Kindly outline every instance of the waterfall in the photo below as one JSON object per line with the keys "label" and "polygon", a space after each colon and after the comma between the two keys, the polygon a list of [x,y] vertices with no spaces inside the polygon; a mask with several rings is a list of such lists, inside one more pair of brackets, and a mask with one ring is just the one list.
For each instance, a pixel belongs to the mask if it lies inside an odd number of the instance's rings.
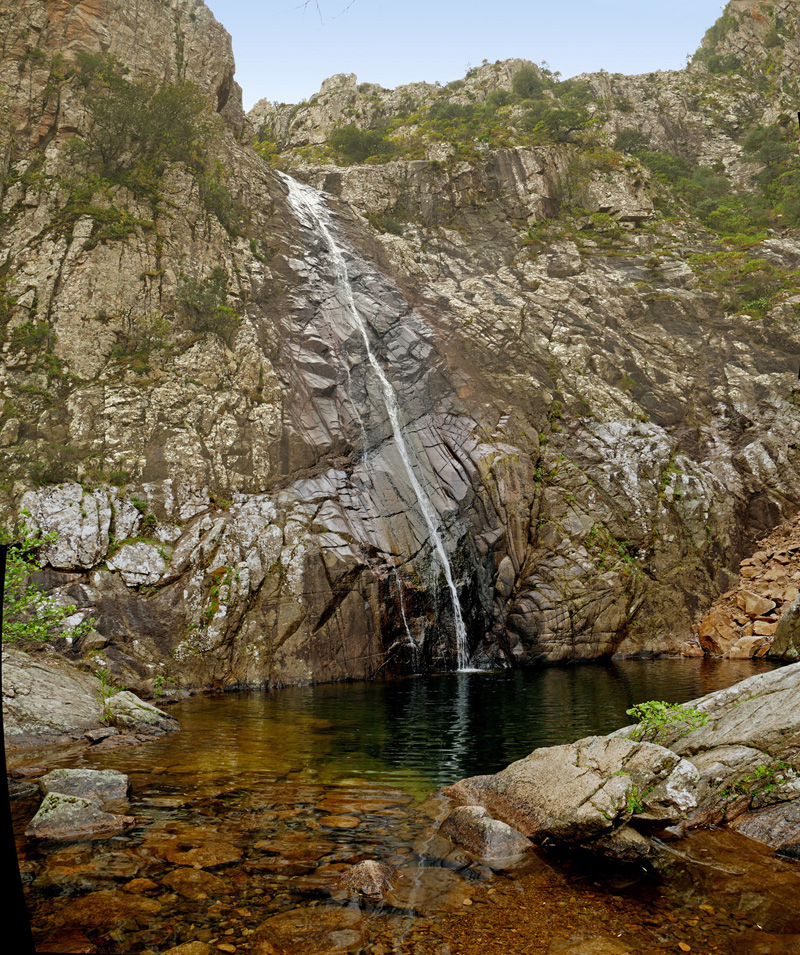
{"label": "waterfall", "polygon": [[457,665],[460,670],[466,668],[469,662],[467,635],[451,565],[440,534],[438,516],[413,468],[409,450],[404,437],[400,419],[397,394],[377,360],[370,342],[367,324],[356,305],[342,248],[334,233],[335,228],[329,211],[319,191],[284,174],[278,173],[288,188],[288,202],[300,223],[315,232],[323,241],[334,269],[337,296],[346,314],[360,332],[364,345],[368,363],[380,383],[383,400],[391,427],[393,437],[414,493],[434,550],[439,559],[451,597],[456,637]]}

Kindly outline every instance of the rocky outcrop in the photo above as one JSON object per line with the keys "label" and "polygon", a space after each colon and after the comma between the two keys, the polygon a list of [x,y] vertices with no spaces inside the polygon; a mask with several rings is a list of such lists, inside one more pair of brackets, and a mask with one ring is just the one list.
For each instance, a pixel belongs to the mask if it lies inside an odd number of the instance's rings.
{"label": "rocky outcrop", "polygon": [[444,794],[469,807],[479,806],[537,844],[567,844],[603,854],[626,858],[649,854],[650,845],[636,827],[657,825],[663,828],[680,820],[696,806],[697,771],[693,765],[658,745],[591,736],[572,744],[541,749],[492,776],[471,777],[445,789]]}
{"label": "rocky outcrop", "polygon": [[38,743],[58,740],[66,736],[77,737],[87,730],[100,726],[103,719],[103,712],[100,680],[93,676],[76,670],[55,654],[44,657],[35,657],[12,648],[4,647],[2,660],[3,684],[3,729],[6,747],[10,749]]}
{"label": "rocky outcrop", "polygon": [[[76,668],[52,650],[29,654],[13,648],[3,648],[3,727],[7,752],[85,737],[90,744],[101,743],[120,732],[106,724],[113,723],[125,732],[118,740],[139,742],[180,729],[177,720],[129,691],[117,691],[107,683],[107,660],[97,651],[89,659],[101,678]],[[85,791],[51,787],[43,790],[84,797]],[[59,780],[64,771],[59,770],[50,775]]]}
{"label": "rocky outcrop", "polygon": [[134,694],[129,691],[122,691],[108,697],[105,703],[105,714],[107,720],[117,726],[127,730],[132,730],[149,735],[162,735],[169,732],[176,732],[179,728],[178,722],[163,711],[151,704],[141,700]]}

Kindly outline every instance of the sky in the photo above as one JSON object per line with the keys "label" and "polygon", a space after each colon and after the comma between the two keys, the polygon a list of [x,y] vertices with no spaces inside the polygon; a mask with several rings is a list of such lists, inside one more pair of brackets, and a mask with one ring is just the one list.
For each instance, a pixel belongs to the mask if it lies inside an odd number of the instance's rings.
{"label": "sky", "polygon": [[313,0],[304,6],[302,0],[205,0],[215,15],[232,36],[238,81],[243,89],[246,110],[260,98],[295,104],[317,92],[323,80],[336,73],[356,73],[360,82],[372,82],[388,88],[419,81],[446,83],[463,77],[469,67],[514,57],[547,63],[564,78],[601,69],[628,74],[681,68],[722,10],[721,0],[491,0],[477,4],[471,0],[318,0],[321,18]]}

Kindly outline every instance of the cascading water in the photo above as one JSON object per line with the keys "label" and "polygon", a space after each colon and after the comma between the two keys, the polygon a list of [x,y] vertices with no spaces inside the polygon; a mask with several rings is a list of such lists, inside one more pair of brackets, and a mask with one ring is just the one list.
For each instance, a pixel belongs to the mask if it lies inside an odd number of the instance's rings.
{"label": "cascading water", "polygon": [[377,360],[370,341],[367,324],[355,303],[354,295],[341,245],[334,233],[335,229],[328,209],[319,191],[279,172],[288,189],[288,202],[301,224],[311,229],[322,239],[334,270],[337,297],[346,315],[361,334],[368,363],[378,381],[395,443],[407,474],[435,552],[438,556],[451,597],[456,640],[457,665],[460,670],[469,666],[467,633],[451,566],[439,529],[438,516],[413,467],[410,452],[403,434],[396,392]]}

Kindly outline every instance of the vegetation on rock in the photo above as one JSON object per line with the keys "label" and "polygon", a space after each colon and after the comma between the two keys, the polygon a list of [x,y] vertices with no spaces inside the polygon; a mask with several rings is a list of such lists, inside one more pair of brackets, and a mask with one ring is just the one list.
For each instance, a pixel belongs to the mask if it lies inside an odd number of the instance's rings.
{"label": "vegetation on rock", "polygon": [[24,644],[51,640],[55,637],[76,640],[91,629],[91,621],[84,620],[77,624],[70,624],[67,619],[76,613],[77,607],[58,603],[46,594],[32,577],[41,569],[40,555],[42,550],[57,539],[57,534],[41,534],[22,521],[15,530],[0,527],[0,543],[7,545],[3,606],[2,637],[4,643]]}

